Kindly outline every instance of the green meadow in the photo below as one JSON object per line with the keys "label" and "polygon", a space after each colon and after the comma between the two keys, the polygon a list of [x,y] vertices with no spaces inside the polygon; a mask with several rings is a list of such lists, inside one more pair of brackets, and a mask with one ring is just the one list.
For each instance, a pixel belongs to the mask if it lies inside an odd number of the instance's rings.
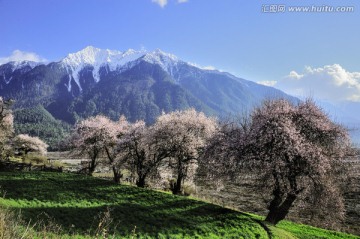
{"label": "green meadow", "polygon": [[21,229],[23,233],[30,233],[33,238],[44,238],[44,228],[47,228],[45,233],[47,238],[186,238],[299,238],[303,239],[332,238],[360,238],[353,235],[330,231],[285,221],[274,227],[263,223],[261,217],[236,211],[202,201],[182,196],[175,196],[171,194],[127,185],[118,185],[113,182],[92,177],[68,173],[30,172],[0,172],[0,185],[3,196],[0,200],[0,206],[11,210],[16,214],[20,214],[23,224]]}

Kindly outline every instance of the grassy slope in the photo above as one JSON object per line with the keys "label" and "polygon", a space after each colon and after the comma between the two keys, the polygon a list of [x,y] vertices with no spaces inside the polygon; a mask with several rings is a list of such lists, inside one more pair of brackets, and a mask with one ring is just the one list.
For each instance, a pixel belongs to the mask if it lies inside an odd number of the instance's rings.
{"label": "grassy slope", "polygon": [[[47,220],[46,214],[52,218],[55,223],[66,229],[64,233],[82,235],[89,234],[89,228],[95,229],[99,222],[99,214],[104,213],[109,207],[113,223],[117,227],[112,231],[119,237],[131,237],[135,234],[140,238],[268,238],[268,233],[261,224],[257,221],[257,217],[223,208],[218,206],[195,200],[154,191],[121,185],[116,185],[111,182],[89,177],[72,174],[48,173],[2,173],[0,175],[1,189],[6,192],[5,198],[0,200],[0,204],[14,208],[20,208],[25,220],[41,218]],[[275,238],[358,238],[353,236],[286,222],[275,228],[271,227]]]}

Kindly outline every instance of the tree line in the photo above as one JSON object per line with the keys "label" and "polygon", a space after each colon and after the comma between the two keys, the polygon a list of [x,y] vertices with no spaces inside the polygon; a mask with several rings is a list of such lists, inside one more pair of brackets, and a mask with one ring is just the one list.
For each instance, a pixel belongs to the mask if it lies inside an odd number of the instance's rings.
{"label": "tree line", "polygon": [[296,200],[301,200],[304,204],[316,208],[317,213],[332,219],[329,224],[342,220],[346,212],[340,187],[341,177],[344,177],[344,160],[355,155],[346,129],[340,125],[335,123],[310,99],[295,105],[285,100],[268,100],[254,110],[249,117],[245,117],[237,121],[222,123],[193,109],[168,113],[160,116],[153,125],[147,126],[142,120],[131,124],[123,116],[116,123],[103,116],[92,117],[76,124],[71,143],[78,149],[87,154],[91,160],[89,175],[94,172],[99,155],[105,154],[113,170],[115,182],[119,182],[121,177],[121,169],[128,168],[136,175],[136,186],[144,187],[148,176],[164,164],[175,173],[176,179],[170,186],[173,193],[179,195],[182,191],[182,184],[194,167],[200,167],[206,171],[209,180],[235,179],[244,169],[259,174],[259,189],[271,196],[268,206],[267,222],[276,224],[286,216]]}
{"label": "tree line", "polygon": [[[284,219],[295,202],[301,202],[304,207],[313,207],[320,216],[329,219],[329,227],[344,218],[345,210],[341,188],[342,179],[346,176],[344,160],[354,156],[354,151],[346,129],[340,125],[332,122],[327,114],[310,99],[295,105],[283,99],[265,101],[247,117],[227,122],[221,122],[193,109],[164,113],[157,118],[155,124],[147,125],[143,121],[130,122],[122,115],[118,121],[112,121],[108,117],[100,115],[77,122],[68,141],[74,151],[87,156],[90,160],[87,173],[92,175],[99,163],[100,158],[105,157],[113,173],[113,180],[118,183],[122,178],[122,170],[127,169],[136,176],[136,186],[145,187],[148,178],[161,167],[165,167],[176,174],[176,179],[171,182],[170,188],[173,194],[181,194],[183,190],[183,181],[200,167],[211,181],[232,180],[240,176],[245,171],[257,173],[259,191],[269,196],[266,221],[275,224]],[[11,132],[12,117],[8,102],[1,100],[1,150],[4,152],[8,136]],[[26,149],[20,147],[17,143],[18,149],[26,153]],[[31,150],[39,150],[32,146]]]}
{"label": "tree line", "polygon": [[173,194],[180,194],[182,190],[182,184],[188,175],[189,169],[195,165],[206,145],[209,139],[213,136],[217,129],[217,122],[215,118],[207,117],[203,112],[197,112],[193,109],[182,111],[177,111],[161,115],[153,125],[147,126],[144,121],[138,121],[134,123],[129,123],[123,115],[117,122],[111,120],[105,116],[100,115],[83,120],[76,124],[70,140],[72,146],[82,154],[86,154],[90,160],[88,172],[91,176],[99,162],[100,156],[105,155],[113,172],[113,178],[115,182],[119,182],[121,178],[121,169],[127,169],[133,172],[136,177],[136,185],[140,187],[144,187],[149,176],[157,170],[160,165],[165,165],[172,168],[176,175],[176,180],[171,186]]}

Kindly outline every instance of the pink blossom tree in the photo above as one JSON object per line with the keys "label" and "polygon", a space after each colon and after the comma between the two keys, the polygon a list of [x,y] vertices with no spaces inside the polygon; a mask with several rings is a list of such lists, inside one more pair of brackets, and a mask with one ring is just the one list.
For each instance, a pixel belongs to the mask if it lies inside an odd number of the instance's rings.
{"label": "pink blossom tree", "polygon": [[318,210],[332,222],[343,219],[344,213],[344,205],[340,187],[340,177],[343,169],[344,159],[353,155],[347,131],[341,126],[331,121],[327,115],[310,99],[295,106],[286,100],[269,100],[254,110],[249,119],[238,124],[223,127],[212,140],[202,164],[211,169],[210,175],[234,176],[244,168],[256,173],[259,177],[259,191],[272,197],[268,202],[268,214],[264,220],[275,225],[280,221],[285,218],[293,204],[303,205],[311,205],[324,210]]}
{"label": "pink blossom tree", "polygon": [[336,212],[332,217],[336,215],[340,220],[344,215],[344,206],[336,178],[338,167],[351,151],[350,141],[346,129],[332,122],[326,114],[312,101],[308,100],[296,106],[284,100],[266,101],[262,107],[257,108],[252,114],[251,133],[247,147],[251,148],[250,161],[261,167],[263,175],[271,189],[273,197],[268,206],[269,212],[265,220],[273,224],[277,224],[281,220],[285,218],[296,199],[300,198],[300,193],[306,193],[315,200],[325,195],[331,199],[336,207]]}
{"label": "pink blossom tree", "polygon": [[165,158],[169,156],[168,152],[159,147],[159,143],[156,138],[152,138],[152,128],[147,127],[144,121],[138,121],[132,124],[129,124],[125,134],[120,138],[118,144],[120,157],[122,157],[129,169],[136,174],[136,185],[139,187],[145,187],[147,178],[151,173],[155,172],[160,164]]}
{"label": "pink blossom tree", "polygon": [[37,137],[33,137],[26,134],[18,134],[13,140],[13,142],[14,148],[23,154],[26,155],[30,152],[36,152],[40,154],[41,155],[46,155],[48,145],[39,138]]}
{"label": "pink blossom tree", "polygon": [[108,123],[105,124],[106,128],[102,129],[103,135],[103,146],[108,162],[112,169],[113,173],[113,182],[119,183],[122,176],[121,171],[122,167],[125,162],[122,156],[119,151],[118,145],[118,141],[125,135],[127,131],[130,123],[126,120],[125,116],[121,116],[117,122],[114,122],[108,119],[104,121]]}
{"label": "pink blossom tree", "polygon": [[157,169],[160,165],[165,163],[165,158],[167,163],[176,173],[177,179],[172,189],[174,193],[180,193],[183,180],[188,176],[189,168],[195,164],[198,157],[207,140],[213,133],[216,129],[216,119],[206,117],[203,113],[199,113],[192,109],[191,110],[174,112],[160,116],[154,125],[147,127],[143,121],[139,121],[129,125],[127,132],[119,139],[119,153],[124,157],[127,164],[137,175],[136,184],[139,187],[144,187],[146,183],[146,178]]}
{"label": "pink blossom tree", "polygon": [[179,194],[182,190],[182,183],[188,176],[189,169],[197,165],[197,161],[201,153],[207,142],[217,130],[217,123],[216,119],[207,116],[201,112],[197,112],[193,109],[172,112],[170,113],[161,115],[156,122],[151,128],[151,137],[154,141],[156,150],[159,150],[165,152],[169,155],[169,166],[174,170],[176,177],[176,181],[171,185],[171,189],[174,194]]}
{"label": "pink blossom tree", "polygon": [[121,117],[117,123],[104,116],[100,115],[88,118],[76,124],[74,131],[71,138],[71,143],[76,150],[82,154],[86,154],[90,158],[89,169],[89,175],[92,175],[98,163],[100,155],[105,155],[109,161],[109,164],[112,168],[115,182],[119,182],[121,177],[119,162],[117,156],[118,155],[117,144],[118,139],[123,134],[128,123],[124,117]]}

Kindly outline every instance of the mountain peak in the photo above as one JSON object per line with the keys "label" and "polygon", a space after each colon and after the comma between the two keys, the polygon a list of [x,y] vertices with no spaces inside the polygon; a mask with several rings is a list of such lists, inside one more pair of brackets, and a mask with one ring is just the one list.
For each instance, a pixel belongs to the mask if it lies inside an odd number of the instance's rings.
{"label": "mountain peak", "polygon": [[166,53],[159,49],[154,50],[154,51],[146,53],[143,58],[146,61],[150,63],[159,65],[166,71],[171,75],[173,75],[173,69],[177,67],[178,63],[181,62],[176,56],[172,54]]}
{"label": "mountain peak", "polygon": [[[138,51],[131,49],[124,52],[118,51],[116,50],[102,49],[91,46],[88,46],[83,49],[75,53],[70,54],[61,61],[63,65],[67,70],[77,84],[81,91],[81,87],[79,81],[79,73],[84,67],[89,66],[93,66],[93,76],[96,82],[100,81],[99,69],[103,66],[108,66],[111,71],[116,70],[116,69],[125,65],[129,62],[135,60],[144,55],[144,51]],[[70,81],[67,87],[70,92],[71,86]]]}
{"label": "mountain peak", "polygon": [[82,69],[87,66],[93,67],[93,76],[96,82],[100,82],[100,76],[99,71],[102,66],[108,66],[110,71],[118,70],[127,66],[129,63],[141,58],[141,59],[151,63],[160,65],[165,71],[171,72],[172,67],[179,62],[178,58],[174,55],[166,53],[159,49],[149,52],[142,50],[138,51],[133,49],[129,49],[123,52],[116,50],[102,49],[92,46],[88,46],[77,52],[68,54],[61,62],[63,66],[69,72],[69,82],[67,86],[68,90],[71,91],[71,80],[73,79],[79,87],[81,92],[81,86],[79,80],[79,74]]}
{"label": "mountain peak", "polygon": [[93,51],[100,50],[100,49],[95,47],[91,45],[88,45],[90,46],[86,46],[83,50],[80,51]]}
{"label": "mountain peak", "polygon": [[117,55],[121,55],[120,51],[105,50],[93,47],[94,46],[88,46],[83,49],[77,52],[68,54],[61,62],[68,65],[73,66],[86,65],[86,64],[90,65],[106,63],[107,62],[111,62],[111,56]]}
{"label": "mountain peak", "polygon": [[39,65],[45,64],[43,62],[39,62],[23,60],[24,61],[15,61],[9,62],[13,67],[13,71],[17,69],[20,69],[24,67],[28,66],[32,69]]}
{"label": "mountain peak", "polygon": [[1,66],[4,65],[8,64],[12,68],[12,72],[13,71],[24,68],[25,67],[30,67],[32,69],[39,65],[41,65],[45,64],[44,62],[40,62],[25,60],[20,60],[18,61],[10,61],[6,63],[2,64],[0,64]]}
{"label": "mountain peak", "polygon": [[178,60],[177,56],[173,55],[174,54],[167,53],[158,48],[156,49],[152,52],[150,53],[155,55],[167,57],[175,61],[179,61]]}

